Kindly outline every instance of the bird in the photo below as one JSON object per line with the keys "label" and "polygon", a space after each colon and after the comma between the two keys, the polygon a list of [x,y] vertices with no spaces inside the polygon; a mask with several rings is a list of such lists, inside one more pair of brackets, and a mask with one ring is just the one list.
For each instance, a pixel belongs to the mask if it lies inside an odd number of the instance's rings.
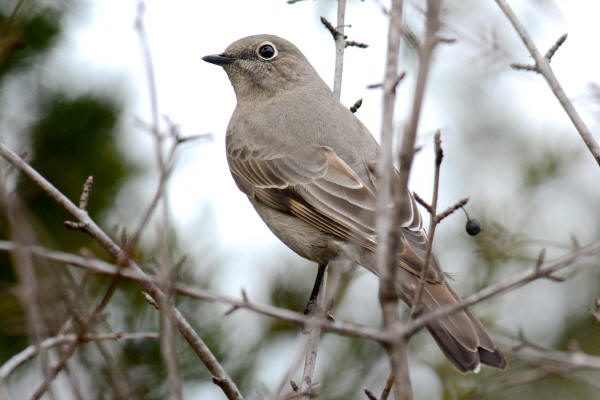
{"label": "bird", "polygon": [[[204,56],[202,60],[223,67],[233,87],[237,102],[226,131],[226,152],[229,169],[237,186],[247,197],[257,213],[276,236],[297,254],[318,264],[320,272],[338,257],[345,256],[379,276],[375,255],[378,241],[376,229],[377,177],[375,166],[382,152],[381,147],[363,123],[340,102],[300,50],[292,43],[275,35],[261,34],[242,38],[229,45],[222,53]],[[426,327],[445,356],[457,370],[463,373],[479,370],[481,364],[501,369],[507,368],[507,361],[478,319],[467,308],[429,322]],[[397,281],[395,286],[401,299],[410,307],[420,279],[428,239],[415,200],[406,189],[402,195],[410,196],[399,231],[400,243],[395,259]],[[450,286],[435,257],[431,257],[425,276],[422,300],[423,313],[457,303],[460,299]],[[399,176],[396,168],[389,173]]]}

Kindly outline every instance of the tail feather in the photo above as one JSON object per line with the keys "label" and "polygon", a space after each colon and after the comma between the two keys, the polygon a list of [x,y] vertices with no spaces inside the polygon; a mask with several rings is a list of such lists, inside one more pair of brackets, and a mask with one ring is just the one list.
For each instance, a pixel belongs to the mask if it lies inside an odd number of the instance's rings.
{"label": "tail feather", "polygon": [[[477,370],[480,363],[489,366],[501,369],[507,368],[507,362],[504,356],[494,345],[492,349],[487,349],[480,346],[474,350],[468,349],[464,346],[437,320],[427,325],[428,330],[445,356],[460,372],[465,373]],[[473,319],[472,322],[480,324],[478,320]],[[485,336],[487,336],[486,332],[482,331]]]}
{"label": "tail feather", "polygon": [[[460,345],[471,351],[475,351],[480,343],[477,333],[468,315],[462,311],[443,317],[439,318],[439,322]],[[442,307],[456,303],[448,286],[444,283],[440,284],[425,284],[422,300],[425,310],[429,312]]]}
{"label": "tail feather", "polygon": [[[459,371],[464,373],[477,370],[480,363],[496,368],[505,369],[508,364],[503,354],[499,351],[481,323],[469,310],[465,309],[433,321],[426,326],[428,330],[446,357]],[[461,301],[460,297],[452,290],[446,282],[440,283],[425,283],[422,301],[426,312],[430,312],[440,308],[454,304]],[[418,282],[417,278],[410,274],[401,274],[401,290],[412,289],[408,291],[409,296],[403,295],[405,299],[412,300],[414,288]]]}
{"label": "tail feather", "polygon": [[[468,309],[465,309],[438,319],[430,323],[426,327],[448,360],[454,365],[456,369],[464,373],[477,370],[481,364],[505,370],[507,362],[503,354],[496,346],[481,323]],[[454,304],[462,300],[450,287],[445,280],[438,282],[425,282],[422,303],[427,313],[440,308]],[[398,268],[398,288],[401,298],[410,306],[413,299],[415,290],[418,286],[419,278],[404,268]],[[357,258],[359,263],[378,275],[378,271],[375,267],[375,255],[371,252],[361,252]]]}
{"label": "tail feather", "polygon": [[428,330],[445,356],[460,372],[465,373],[475,370],[480,363],[480,359],[478,353],[467,349],[463,346],[449,333],[447,329],[443,328],[439,322],[434,322],[426,326]]}

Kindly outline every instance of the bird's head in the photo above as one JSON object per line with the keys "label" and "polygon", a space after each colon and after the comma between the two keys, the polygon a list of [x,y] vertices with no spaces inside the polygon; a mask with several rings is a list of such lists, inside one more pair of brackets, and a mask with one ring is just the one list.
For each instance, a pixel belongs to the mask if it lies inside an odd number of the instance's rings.
{"label": "bird's head", "polygon": [[293,89],[299,85],[308,84],[314,81],[314,76],[319,76],[301,52],[293,44],[282,38],[272,35],[253,35],[241,39],[233,43],[221,54],[204,56],[203,60],[223,67],[233,86],[238,100],[251,100],[257,97],[268,97],[287,89]]}

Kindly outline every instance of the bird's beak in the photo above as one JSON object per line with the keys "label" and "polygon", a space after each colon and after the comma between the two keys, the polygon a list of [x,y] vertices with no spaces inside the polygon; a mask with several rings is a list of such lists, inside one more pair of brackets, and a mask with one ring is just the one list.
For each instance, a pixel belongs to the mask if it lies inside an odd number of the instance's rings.
{"label": "bird's beak", "polygon": [[217,54],[213,55],[208,55],[203,57],[202,60],[203,60],[207,62],[221,66],[226,65],[233,63],[236,59],[222,54],[218,55]]}

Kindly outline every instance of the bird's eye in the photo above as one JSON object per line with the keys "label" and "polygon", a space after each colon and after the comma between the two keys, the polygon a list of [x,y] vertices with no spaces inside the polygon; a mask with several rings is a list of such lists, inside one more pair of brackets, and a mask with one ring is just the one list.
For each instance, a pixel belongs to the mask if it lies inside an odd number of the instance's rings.
{"label": "bird's eye", "polygon": [[276,55],[276,50],[274,46],[270,44],[262,44],[258,49],[258,54],[261,58],[266,60],[271,59]]}

